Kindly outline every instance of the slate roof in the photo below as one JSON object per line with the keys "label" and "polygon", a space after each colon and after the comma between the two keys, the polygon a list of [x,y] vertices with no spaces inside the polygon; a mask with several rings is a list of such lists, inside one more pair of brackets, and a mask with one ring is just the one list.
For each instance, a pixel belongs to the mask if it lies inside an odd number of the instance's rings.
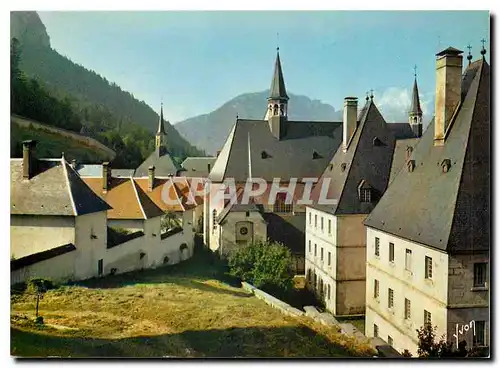
{"label": "slate roof", "polygon": [[[462,85],[464,99],[450,126],[444,145],[434,146],[434,119],[410,157],[416,162],[413,172],[406,170],[400,171],[378,204],[365,221],[366,225],[396,236],[449,252],[489,251],[490,237],[490,82],[490,66],[482,59],[469,65],[465,73]],[[448,172],[443,172],[442,163],[448,159],[451,165]]]}
{"label": "slate roof", "polygon": [[107,214],[108,219],[146,219],[156,217],[162,215],[163,211],[159,208],[154,203],[134,181],[132,178],[111,178],[107,192],[105,194],[102,189],[102,178],[93,178],[85,177],[83,179],[92,190],[105,201],[111,205],[112,209],[109,210]]}
{"label": "slate roof", "polygon": [[66,216],[77,216],[107,210],[112,208],[91,190],[67,162],[63,159],[45,159],[35,160],[35,170],[34,175],[30,180],[23,179],[23,159],[11,159],[11,215],[43,215]]}
{"label": "slate roof", "polygon": [[402,139],[396,140],[392,162],[390,174],[389,185],[397,175],[401,169],[405,168],[405,164],[407,160],[407,150],[409,146],[411,149],[415,149],[416,145],[417,145],[420,139],[418,138],[410,138],[408,139]]}
{"label": "slate roof", "polygon": [[70,252],[76,250],[75,244],[69,243],[64,245],[63,245],[36,253],[17,259],[11,260],[11,271],[13,271],[32,265],[36,263],[56,257]]}
{"label": "slate roof", "polygon": [[400,139],[417,138],[411,127],[409,123],[405,122],[406,123],[388,123],[388,127],[396,139]]}
{"label": "slate roof", "polygon": [[[275,177],[280,178],[284,182],[288,182],[290,178],[319,177],[340,144],[342,140],[342,122],[323,122],[287,121],[286,126],[287,132],[283,138],[279,140],[272,135],[268,122],[264,120],[253,120],[237,119],[219,155],[209,176],[210,181],[221,182],[226,178],[234,178],[236,182],[244,182],[249,176],[248,163],[249,159],[248,148],[250,146],[252,176],[261,178],[271,182]],[[318,158],[313,158],[315,151]]]}
{"label": "slate roof", "polygon": [[[337,205],[322,205],[318,208],[337,215],[342,214],[369,214],[378,200],[385,191],[388,184],[395,143],[395,138],[384,119],[372,100],[368,100],[364,108],[361,112],[359,122],[346,152],[341,145],[311,193],[314,201],[320,197],[322,186],[329,182],[327,198],[337,200]],[[372,188],[372,202],[365,203],[360,201],[358,190],[361,183]]]}
{"label": "slate roof", "polygon": [[155,168],[155,176],[160,177],[166,177],[170,175],[176,176],[181,169],[181,168],[173,158],[172,158],[167,150],[161,147],[157,147],[155,151],[148,156],[145,160],[135,171],[134,176],[139,177],[148,176],[149,167],[154,166]]}
{"label": "slate roof", "polygon": [[417,81],[415,77],[413,88],[412,99],[410,110],[410,112],[416,115],[421,115],[422,113],[419,97],[417,82]]}
{"label": "slate roof", "polygon": [[[187,157],[181,165],[184,170],[180,174],[187,177],[208,177],[210,172],[213,167],[217,157]],[[210,170],[208,169],[210,164]]]}
{"label": "slate roof", "polygon": [[277,53],[274,72],[271,86],[269,99],[275,99],[288,100],[289,98],[286,92],[286,90],[281,65],[279,54],[279,50]]}

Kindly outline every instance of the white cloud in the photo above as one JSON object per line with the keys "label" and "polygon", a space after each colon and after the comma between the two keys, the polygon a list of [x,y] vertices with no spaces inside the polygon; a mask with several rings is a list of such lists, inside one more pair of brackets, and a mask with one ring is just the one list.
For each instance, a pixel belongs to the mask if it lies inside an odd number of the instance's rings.
{"label": "white cloud", "polygon": [[[389,87],[380,94],[380,98],[376,98],[375,101],[385,120],[390,123],[395,122],[404,122],[408,121],[408,111],[411,104],[412,90],[411,88]],[[423,114],[424,125],[426,125],[430,120],[434,112],[434,93],[426,93],[420,92],[420,102]]]}

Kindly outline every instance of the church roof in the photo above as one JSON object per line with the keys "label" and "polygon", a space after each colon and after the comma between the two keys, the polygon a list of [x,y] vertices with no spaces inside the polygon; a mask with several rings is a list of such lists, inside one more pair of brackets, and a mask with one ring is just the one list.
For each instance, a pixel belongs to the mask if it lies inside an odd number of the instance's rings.
{"label": "church roof", "polygon": [[180,166],[186,171],[182,171],[182,176],[191,177],[208,177],[210,172],[213,167],[217,157],[187,157]]}
{"label": "church roof", "polygon": [[286,92],[286,90],[281,65],[279,54],[279,50],[277,53],[274,72],[271,86],[269,99],[283,99],[288,100],[289,98]]}
{"label": "church roof", "polygon": [[[327,166],[318,183],[314,188],[312,194],[313,200],[318,200],[322,189],[323,182],[328,183],[325,179],[329,179],[327,199],[337,199],[337,204],[328,206],[322,205],[317,207],[334,214],[357,214],[370,213],[377,201],[387,188],[395,144],[395,138],[388,126],[393,124],[387,124],[373,101],[369,99],[362,111],[359,122],[346,152],[345,153],[342,146],[338,148],[333,158]],[[372,189],[372,202],[366,203],[359,200],[359,189],[368,187]]]}
{"label": "church roof", "polygon": [[23,179],[23,159],[11,159],[11,215],[43,215],[66,216],[77,216],[107,210],[112,208],[94,193],[82,180],[78,174],[65,159],[40,159],[34,161],[35,173],[29,180]]}
{"label": "church roof", "polygon": [[[252,176],[262,178],[267,181],[272,181],[275,177],[286,183],[290,178],[319,177],[340,144],[342,140],[342,122],[326,122],[292,121],[286,122],[286,133],[281,140],[274,137],[266,120],[257,120],[237,119],[222,149],[213,166],[209,179],[215,182],[221,182],[226,178],[234,178],[236,182],[244,182],[249,176],[249,159],[251,163]],[[249,147],[248,140],[250,140],[250,157],[249,154]]]}
{"label": "church roof", "polygon": [[[413,151],[411,158],[415,163],[414,170],[400,170],[379,203],[365,221],[366,225],[396,236],[449,252],[488,250],[490,242],[490,67],[483,59],[468,66],[462,84],[464,98],[454,119],[451,123],[447,137],[443,146],[434,146],[434,119]],[[449,169],[444,171],[443,165]]]}
{"label": "church roof", "polygon": [[167,150],[162,147],[157,147],[135,171],[134,176],[139,177],[148,176],[149,167],[154,166],[155,168],[155,176],[160,177],[166,177],[170,175],[175,176],[181,169],[180,165],[172,158]]}
{"label": "church roof", "polygon": [[421,115],[422,113],[420,102],[418,89],[416,77],[415,78],[413,88],[411,105],[410,109],[410,113],[412,113],[416,115]]}

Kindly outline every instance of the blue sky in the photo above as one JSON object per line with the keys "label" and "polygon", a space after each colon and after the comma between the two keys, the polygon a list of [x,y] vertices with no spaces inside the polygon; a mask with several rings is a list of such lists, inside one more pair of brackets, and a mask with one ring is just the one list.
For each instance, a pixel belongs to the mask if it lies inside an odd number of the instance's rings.
{"label": "blue sky", "polygon": [[344,97],[353,95],[363,99],[367,90],[373,89],[376,100],[389,121],[404,118],[413,81],[413,68],[416,63],[424,112],[432,113],[435,69],[435,53],[449,46],[467,51],[466,47],[470,42],[474,59],[480,58],[481,39],[486,38],[486,47],[489,52],[489,13],[484,11],[436,12],[415,11],[409,12],[314,11],[304,12],[214,12],[151,12],[38,12],[51,39],[52,47],[62,54],[113,81],[157,110],[163,97],[166,118],[173,123],[192,116],[212,111],[228,100],[242,93],[261,91],[269,88],[275,58],[278,32],[280,52],[287,90],[292,93],[304,95],[330,104],[339,110],[342,106]]}

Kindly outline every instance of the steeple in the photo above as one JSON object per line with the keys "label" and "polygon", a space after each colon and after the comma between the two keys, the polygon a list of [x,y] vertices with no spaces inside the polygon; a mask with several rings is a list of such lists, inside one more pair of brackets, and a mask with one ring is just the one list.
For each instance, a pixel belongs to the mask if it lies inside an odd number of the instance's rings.
{"label": "steeple", "polygon": [[286,92],[285,84],[281,64],[279,53],[279,47],[277,47],[277,52],[274,71],[273,78],[268,99],[268,107],[265,119],[268,120],[271,131],[276,138],[281,139],[285,134],[287,115],[287,106],[289,98]]}
{"label": "steeple", "polygon": [[419,96],[416,71],[417,67],[415,65],[414,70],[414,81],[412,97],[411,106],[409,112],[409,123],[416,137],[420,137],[422,134],[422,113]]}
{"label": "steeple", "polygon": [[161,103],[161,107],[159,120],[158,129],[156,135],[155,143],[156,151],[160,154],[161,154],[165,147],[166,141],[166,133],[164,128],[163,107],[163,103]]}

